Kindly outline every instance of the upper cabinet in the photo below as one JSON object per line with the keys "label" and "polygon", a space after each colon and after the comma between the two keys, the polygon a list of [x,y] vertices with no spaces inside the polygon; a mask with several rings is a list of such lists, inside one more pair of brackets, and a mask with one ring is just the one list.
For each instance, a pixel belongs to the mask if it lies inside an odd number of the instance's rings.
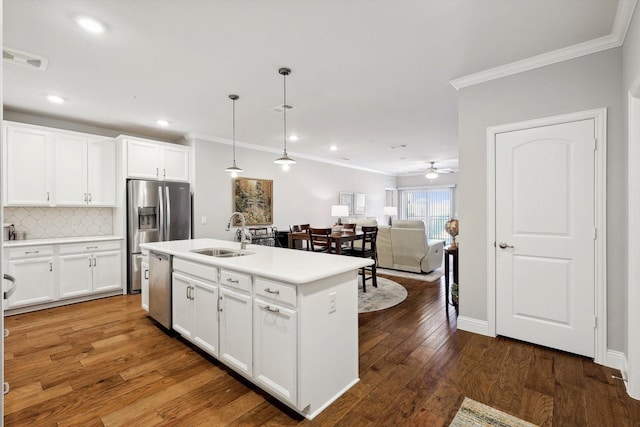
{"label": "upper cabinet", "polygon": [[80,135],[56,134],[55,139],[56,158],[55,165],[55,206],[114,206],[116,202],[115,190],[116,184],[116,145],[113,139],[95,138]]}
{"label": "upper cabinet", "polygon": [[127,178],[134,178],[189,182],[190,148],[180,145],[130,139],[126,139],[127,161]]}
{"label": "upper cabinet", "polygon": [[18,126],[4,126],[4,134],[5,138],[4,165],[5,174],[4,178],[6,201],[6,205],[23,206],[49,206],[53,204],[51,183],[53,162],[52,139],[51,132],[40,129]]}
{"label": "upper cabinet", "polygon": [[98,136],[16,123],[6,122],[4,126],[5,137],[4,168],[5,172],[4,179],[7,206],[116,206],[116,145],[115,140]]}

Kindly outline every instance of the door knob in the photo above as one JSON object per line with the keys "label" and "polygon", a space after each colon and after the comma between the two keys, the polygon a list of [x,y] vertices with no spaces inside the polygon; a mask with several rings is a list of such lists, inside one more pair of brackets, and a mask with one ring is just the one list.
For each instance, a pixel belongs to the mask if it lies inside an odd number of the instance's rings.
{"label": "door knob", "polygon": [[503,249],[510,248],[514,248],[514,246],[510,245],[508,245],[508,244],[504,242],[500,242],[499,245],[500,248]]}

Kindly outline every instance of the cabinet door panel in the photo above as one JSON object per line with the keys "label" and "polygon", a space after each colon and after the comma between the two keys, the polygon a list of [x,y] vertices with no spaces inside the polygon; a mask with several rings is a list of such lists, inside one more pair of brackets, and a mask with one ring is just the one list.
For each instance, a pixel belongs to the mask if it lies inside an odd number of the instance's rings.
{"label": "cabinet door panel", "polygon": [[6,199],[7,205],[22,206],[36,205],[47,206],[51,204],[50,192],[52,154],[51,149],[50,133],[42,130],[7,126],[6,131],[6,186],[7,190]]}
{"label": "cabinet door panel", "polygon": [[144,261],[141,264],[141,305],[143,310],[149,312],[149,263]]}
{"label": "cabinet door panel", "polygon": [[210,354],[217,357],[218,355],[218,287],[204,283],[194,279],[192,282],[195,286],[194,295],[194,315],[195,325],[194,342]]}
{"label": "cabinet door panel", "polygon": [[59,257],[59,286],[61,298],[73,297],[87,294],[92,291],[92,271],[93,267],[91,254],[86,253],[84,254],[65,255]]}
{"label": "cabinet door panel", "polygon": [[88,170],[87,184],[88,198],[89,205],[98,206],[116,206],[116,144],[114,140],[94,139],[89,139],[87,156]]}
{"label": "cabinet door panel", "polygon": [[252,314],[251,297],[223,287],[220,287],[220,311],[219,315],[220,327],[220,356],[221,360],[238,370],[248,375],[252,375]]}
{"label": "cabinet door panel", "polygon": [[263,387],[280,396],[296,406],[297,394],[297,313],[284,307],[256,299],[254,305],[254,377]]}
{"label": "cabinet door panel", "polygon": [[136,178],[159,179],[160,147],[153,143],[131,140],[127,140],[127,177]]}
{"label": "cabinet door panel", "polygon": [[163,146],[163,164],[161,178],[168,181],[182,181],[189,182],[189,169],[190,153],[189,149],[182,147],[175,147]]}
{"label": "cabinet door panel", "polygon": [[93,254],[93,288],[94,292],[101,292],[120,289],[122,288],[121,261],[121,251],[112,251],[108,252],[98,252]]}
{"label": "cabinet door panel", "polygon": [[7,262],[8,272],[16,278],[16,289],[9,299],[8,304],[9,308],[52,301],[55,300],[54,285],[53,257],[41,258],[17,260],[11,260]]}
{"label": "cabinet door panel", "polygon": [[194,325],[193,318],[193,305],[190,298],[191,292],[191,283],[189,278],[178,273],[172,273],[172,328],[186,338],[191,339],[193,336]]}
{"label": "cabinet door panel", "polygon": [[87,203],[87,148],[86,137],[62,134],[54,134],[55,142],[55,165],[54,169],[55,181],[55,204],[62,206],[85,206]]}

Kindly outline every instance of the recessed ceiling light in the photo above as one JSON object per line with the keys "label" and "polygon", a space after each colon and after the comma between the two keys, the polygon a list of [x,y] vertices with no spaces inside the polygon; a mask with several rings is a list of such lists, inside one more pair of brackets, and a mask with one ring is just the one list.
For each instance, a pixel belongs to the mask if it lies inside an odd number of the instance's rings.
{"label": "recessed ceiling light", "polygon": [[99,34],[105,32],[105,25],[99,21],[93,18],[85,16],[78,16],[75,20],[78,25],[87,31],[95,34]]}
{"label": "recessed ceiling light", "polygon": [[157,125],[164,127],[168,126],[170,124],[167,120],[161,119],[160,119],[156,121]]}
{"label": "recessed ceiling light", "polygon": [[55,95],[48,95],[47,98],[51,103],[60,104],[62,104],[66,101],[63,97]]}
{"label": "recessed ceiling light", "polygon": [[287,138],[291,141],[297,141],[299,140],[299,136],[297,135],[291,135]]}
{"label": "recessed ceiling light", "polygon": [[338,149],[339,148],[335,145],[332,145],[328,148],[332,151],[337,151]]}

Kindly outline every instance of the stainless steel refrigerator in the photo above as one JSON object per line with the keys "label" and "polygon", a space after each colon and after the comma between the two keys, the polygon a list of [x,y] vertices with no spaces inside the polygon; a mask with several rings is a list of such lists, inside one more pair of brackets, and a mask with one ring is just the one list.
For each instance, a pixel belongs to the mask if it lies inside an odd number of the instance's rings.
{"label": "stainless steel refrigerator", "polygon": [[141,285],[141,243],[187,239],[191,239],[191,196],[189,183],[137,180],[130,180],[127,184],[127,219],[128,275],[128,293],[140,293]]}

